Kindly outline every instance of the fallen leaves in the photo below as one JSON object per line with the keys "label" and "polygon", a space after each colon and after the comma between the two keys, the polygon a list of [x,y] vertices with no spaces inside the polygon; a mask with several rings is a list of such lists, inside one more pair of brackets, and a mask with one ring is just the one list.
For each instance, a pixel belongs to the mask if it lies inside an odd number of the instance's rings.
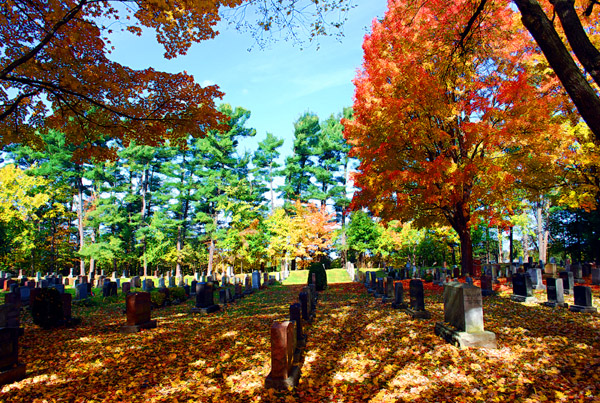
{"label": "fallen leaves", "polygon": [[120,305],[101,307],[74,307],[74,315],[85,317],[79,328],[48,331],[33,326],[27,315],[23,320],[27,331],[20,341],[20,359],[27,364],[28,376],[22,381],[3,387],[0,401],[21,402],[67,401],[72,402],[181,402],[185,401],[288,402],[353,402],[520,401],[592,401],[600,397],[600,337],[600,314],[574,314],[566,310],[514,303],[508,299],[508,293],[501,290],[500,296],[484,298],[485,328],[496,333],[499,346],[497,350],[457,349],[433,334],[434,323],[444,318],[440,287],[426,287],[426,307],[432,314],[431,320],[415,320],[368,295],[361,284],[333,284],[320,295],[316,320],[307,329],[308,337],[300,383],[294,391],[279,393],[264,389],[264,380],[270,369],[269,329],[273,321],[287,319],[289,303],[296,299],[301,286],[267,288],[213,315],[199,316],[186,314],[191,302],[153,312],[153,318],[158,320],[158,329],[127,335],[118,334],[118,328],[126,321]]}

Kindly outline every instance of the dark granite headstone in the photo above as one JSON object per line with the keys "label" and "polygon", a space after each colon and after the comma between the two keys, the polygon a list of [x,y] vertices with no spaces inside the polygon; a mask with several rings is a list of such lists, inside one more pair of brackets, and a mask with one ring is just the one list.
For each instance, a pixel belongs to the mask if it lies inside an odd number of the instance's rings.
{"label": "dark granite headstone", "polygon": [[425,309],[424,290],[422,281],[418,279],[411,279],[409,285],[410,303],[410,307],[405,311],[409,314],[414,318],[427,319],[431,316],[429,312]]}
{"label": "dark granite headstone", "polygon": [[563,280],[560,278],[557,279],[552,277],[548,277],[546,281],[547,298],[547,302],[542,304],[551,307],[559,306],[562,307],[568,307],[568,305],[564,300]]}
{"label": "dark granite headstone", "polygon": [[516,273],[512,275],[513,293],[511,296],[511,300],[518,302],[536,302],[537,300],[533,294],[532,284],[530,276],[523,273]]}
{"label": "dark granite headstone", "polygon": [[560,277],[563,280],[563,284],[564,294],[569,295],[573,294],[574,281],[574,277],[572,272],[564,271],[562,271],[558,273]]}
{"label": "dark granite headstone", "polygon": [[88,298],[88,288],[87,283],[82,283],[84,284],[79,284],[75,286],[76,291],[76,295],[75,300],[80,300]]}
{"label": "dark granite headstone", "polygon": [[296,325],[297,345],[301,348],[305,346],[306,336],[303,334],[302,325],[301,307],[300,303],[291,304],[289,309],[290,321],[294,321]]}
{"label": "dark granite headstone", "polygon": [[121,333],[131,333],[138,332],[143,329],[147,329],[156,328],[157,324],[156,320],[151,320],[151,297],[149,292],[137,292],[128,294],[126,298],[126,310],[127,320],[126,325],[121,327]]}
{"label": "dark granite headstone", "polygon": [[397,309],[405,309],[409,306],[404,302],[404,291],[402,282],[399,281],[395,283],[395,286],[394,291],[395,289],[394,297],[395,295],[394,301],[392,304],[392,308]]}
{"label": "dark granite headstone", "polygon": [[304,291],[303,291],[299,293],[299,299],[301,307],[302,318],[306,321],[310,321],[310,313],[309,308],[308,293]]}
{"label": "dark granite headstone", "polygon": [[202,282],[197,284],[196,291],[196,307],[191,310],[192,313],[203,313],[205,314],[214,312],[220,309],[218,305],[214,304],[213,285],[209,282]]}
{"label": "dark granite headstone", "polygon": [[12,383],[25,378],[26,368],[25,364],[20,364],[18,360],[18,345],[19,329],[6,327],[4,328],[0,328],[0,385]]}
{"label": "dark granite headstone", "polygon": [[590,287],[586,286],[574,286],[574,304],[569,309],[574,312],[597,312],[597,308],[592,305],[592,292]]}

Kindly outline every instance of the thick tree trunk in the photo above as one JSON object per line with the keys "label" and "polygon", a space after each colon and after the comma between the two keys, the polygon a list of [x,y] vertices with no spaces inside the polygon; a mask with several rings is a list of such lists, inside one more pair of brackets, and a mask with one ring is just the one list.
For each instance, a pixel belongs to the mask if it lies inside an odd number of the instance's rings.
{"label": "thick tree trunk", "polygon": [[468,209],[467,203],[463,202],[456,203],[456,205],[452,216],[448,218],[451,225],[458,235],[459,236],[461,252],[461,276],[469,275],[473,276],[473,255],[472,242],[470,230],[470,212]]}
{"label": "thick tree trunk", "polygon": [[[587,80],[584,73],[580,70],[563,42],[537,0],[514,0],[522,16],[522,22],[531,34],[543,52],[549,64],[556,74],[586,123],[594,134],[596,143],[600,143],[600,99]],[[584,60],[590,59],[592,71],[596,68],[596,59],[585,56],[589,47],[584,43],[580,44],[574,43],[569,39],[571,46],[575,49],[577,56]],[[572,24],[564,26],[565,31],[578,31]],[[566,0],[553,0],[560,6],[556,11],[560,11]],[[559,18],[565,18],[564,13],[559,12]]]}
{"label": "thick tree trunk", "polygon": [[[147,202],[146,197],[148,186],[149,174],[149,170],[146,168],[143,173],[141,194],[142,198],[142,204],[140,214],[140,228],[144,227],[147,211]],[[142,245],[143,267],[143,276],[147,277],[148,273],[147,271],[148,267],[147,262],[147,242],[146,237],[144,234],[142,237]]]}
{"label": "thick tree trunk", "polygon": [[522,236],[522,238],[521,243],[522,241],[523,259],[526,263],[527,262],[529,258],[529,239],[528,235],[524,229]]}
{"label": "thick tree trunk", "polygon": [[213,269],[213,262],[215,246],[214,240],[212,238],[210,239],[209,248],[208,267],[208,271],[207,275],[212,275]]}
{"label": "thick tree trunk", "polygon": [[547,263],[547,245],[549,232],[545,230],[543,225],[546,211],[547,207],[547,203],[542,199],[536,205],[536,232],[538,243],[539,259],[546,263]]}

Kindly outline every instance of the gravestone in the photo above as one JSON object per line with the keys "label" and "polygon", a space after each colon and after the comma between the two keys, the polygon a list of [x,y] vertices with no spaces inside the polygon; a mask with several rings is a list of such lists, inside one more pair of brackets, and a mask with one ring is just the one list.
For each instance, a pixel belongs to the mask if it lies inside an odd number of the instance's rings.
{"label": "gravestone", "polygon": [[213,285],[209,282],[205,283],[198,283],[196,291],[196,301],[195,308],[191,308],[191,313],[197,313],[206,314],[214,312],[220,309],[219,305],[214,304]]}
{"label": "gravestone", "polygon": [[26,365],[18,362],[18,343],[19,331],[17,328],[5,327],[0,329],[0,385],[3,385],[19,381],[25,378],[26,370]]}
{"label": "gravestone", "polygon": [[564,294],[569,295],[573,294],[574,279],[573,274],[574,273],[566,271],[562,271],[558,274],[563,281],[563,286]]}
{"label": "gravestone", "polygon": [[600,285],[600,268],[591,268],[591,279],[592,285]]}
{"label": "gravestone", "polygon": [[142,284],[141,282],[141,278],[138,276],[134,276],[133,278],[132,276],[130,283],[131,281],[131,287],[134,288],[141,288]]}
{"label": "gravestone", "polygon": [[462,284],[458,282],[452,282],[445,285],[443,294],[444,302],[444,322],[438,322],[435,326],[435,333],[445,339],[445,340],[462,348],[470,347],[489,348],[497,348],[495,333],[484,330],[481,288],[467,284]]}
{"label": "gravestone", "polygon": [[550,277],[546,279],[547,287],[547,301],[542,304],[550,307],[556,307],[556,306],[568,308],[568,304],[564,302],[564,297],[563,282],[561,278],[556,278]]}
{"label": "gravestone", "polygon": [[124,282],[122,285],[122,293],[126,295],[131,291],[131,283],[129,282]]}
{"label": "gravestone", "polygon": [[20,309],[16,305],[12,304],[2,304],[0,307],[0,328],[5,328],[5,327],[18,329],[19,336],[22,336],[24,333],[24,328],[20,327]]}
{"label": "gravestone", "polygon": [[571,271],[573,275],[575,285],[576,284],[581,284],[585,283],[584,279],[583,278],[583,272],[582,265],[578,263],[571,265]]}
{"label": "gravestone", "polygon": [[[5,304],[10,304],[15,305],[18,310],[20,311],[22,305],[21,300],[20,293],[6,293],[4,296],[4,300]],[[31,299],[31,294],[30,296],[30,301]]]}
{"label": "gravestone", "polygon": [[22,305],[25,306],[29,306],[31,288],[22,286],[24,287],[18,287],[18,291],[20,295]]}
{"label": "gravestone", "polygon": [[290,305],[289,311],[290,317],[290,321],[295,322],[296,330],[297,348],[302,349],[306,346],[306,336],[303,332],[302,327],[302,311],[300,303],[295,303]]}
{"label": "gravestone", "polygon": [[481,283],[481,290],[482,296],[490,296],[495,294],[494,290],[493,289],[493,283],[492,276],[491,276],[487,274],[483,274],[480,279]]}
{"label": "gravestone", "polygon": [[303,291],[299,293],[299,299],[301,308],[302,318],[304,320],[307,322],[310,322],[312,318],[311,319],[310,312],[310,307],[308,295],[307,291]]}
{"label": "gravestone", "polygon": [[411,279],[409,285],[410,305],[406,312],[414,318],[421,319],[428,319],[432,316],[425,308],[423,282],[418,279]]}
{"label": "gravestone", "polygon": [[167,279],[167,283],[169,288],[172,288],[176,286],[176,282],[174,277],[170,276],[168,276]]}
{"label": "gravestone", "polygon": [[190,295],[194,295],[196,294],[196,290],[198,282],[199,281],[193,280],[191,281],[190,290]]}
{"label": "gravestone", "polygon": [[85,283],[81,284],[77,284],[75,288],[76,292],[75,300],[80,300],[87,299],[88,297],[88,285]]}
{"label": "gravestone", "polygon": [[374,296],[376,298],[380,298],[384,296],[384,279],[382,278],[377,278],[376,289]]}
{"label": "gravestone", "polygon": [[296,347],[296,333],[294,323],[289,321],[282,322],[274,322],[271,328],[271,360],[272,364],[270,373],[265,380],[265,387],[280,390],[288,390],[288,388],[294,388],[298,383],[300,376],[300,368],[294,364],[293,358]]}
{"label": "gravestone", "polygon": [[165,288],[166,286],[164,277],[160,277],[158,280],[158,288]]}
{"label": "gravestone", "polygon": [[176,282],[178,287],[183,287],[185,285],[184,278],[182,275],[180,275],[176,277]]}
{"label": "gravestone", "polygon": [[544,265],[544,272],[547,276],[556,277],[558,273],[558,271],[556,263],[548,263]]}
{"label": "gravestone", "polygon": [[223,288],[219,290],[219,303],[225,305],[229,302],[227,299],[226,290],[227,289]]}
{"label": "gravestone", "polygon": [[126,324],[121,327],[121,333],[133,333],[141,331],[143,329],[151,329],[157,327],[157,320],[151,320],[151,297],[149,292],[135,292],[127,295],[126,300],[126,310],[127,320]]}
{"label": "gravestone", "polygon": [[573,312],[583,312],[588,313],[593,312],[597,312],[597,308],[592,305],[592,291],[590,287],[578,285],[579,286],[574,286],[573,292],[574,294],[574,304],[570,306],[569,310]]}
{"label": "gravestone", "polygon": [[404,309],[408,308],[408,306],[404,301],[404,291],[402,282],[397,282],[396,281],[394,291],[395,289],[395,296],[394,301],[392,304],[392,308],[397,309]]}
{"label": "gravestone", "polygon": [[36,283],[35,280],[29,280],[24,283],[24,285],[25,287],[34,288],[36,287]]}
{"label": "gravestone", "polygon": [[542,279],[542,273],[541,269],[538,268],[528,269],[528,273],[531,279],[532,285],[532,289],[535,290],[545,290],[546,287],[544,285]]}
{"label": "gravestone", "polygon": [[251,277],[248,275],[246,275],[244,280],[245,284],[244,295],[248,295],[253,293],[254,291],[252,287]]}
{"label": "gravestone", "polygon": [[236,282],[235,287],[235,293],[234,297],[235,299],[239,299],[243,298],[243,290],[242,285],[238,282]]}
{"label": "gravestone", "polygon": [[260,274],[258,271],[254,271],[252,274],[252,286],[253,290],[258,290],[261,286],[260,278]]}
{"label": "gravestone", "polygon": [[393,301],[395,296],[394,283],[394,278],[390,276],[389,275],[386,279],[385,286],[385,294],[382,298],[382,302],[384,302]]}
{"label": "gravestone", "polygon": [[511,300],[518,302],[527,302],[525,303],[537,302],[537,299],[533,295],[531,280],[529,276],[523,273],[515,273],[512,277],[513,289],[513,293],[511,296]]}

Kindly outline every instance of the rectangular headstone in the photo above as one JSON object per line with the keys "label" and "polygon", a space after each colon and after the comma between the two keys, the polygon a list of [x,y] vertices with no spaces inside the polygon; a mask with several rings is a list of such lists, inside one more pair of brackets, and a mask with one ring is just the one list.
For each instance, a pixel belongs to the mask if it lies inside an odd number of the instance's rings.
{"label": "rectangular headstone", "polygon": [[574,286],[574,304],[569,309],[574,312],[597,312],[597,310],[592,304],[592,291],[590,287],[578,285],[579,286]]}
{"label": "rectangular headstone", "polygon": [[565,303],[564,299],[563,280],[560,278],[556,278],[550,277],[546,280],[547,286],[547,301],[544,305],[553,307],[558,306],[566,307],[569,305]]}
{"label": "rectangular headstone", "polygon": [[282,322],[274,322],[271,328],[271,361],[272,363],[271,370],[265,381],[265,387],[281,390],[286,390],[297,385],[300,375],[298,367],[293,365],[293,355],[296,348],[296,333],[294,323],[289,321]]}
{"label": "rectangular headstone", "polygon": [[563,285],[564,293],[570,296],[573,292],[574,282],[574,277],[572,272],[564,271],[558,272],[560,277],[563,281]]}

